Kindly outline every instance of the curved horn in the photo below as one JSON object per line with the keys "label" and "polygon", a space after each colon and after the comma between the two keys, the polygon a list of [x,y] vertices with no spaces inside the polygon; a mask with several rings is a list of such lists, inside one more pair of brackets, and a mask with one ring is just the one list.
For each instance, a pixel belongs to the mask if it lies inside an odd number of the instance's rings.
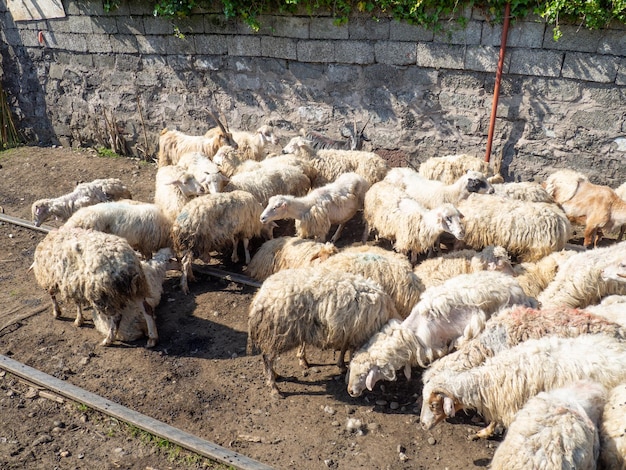
{"label": "curved horn", "polygon": [[209,115],[217,124],[224,133],[227,133],[227,131],[225,127],[218,117],[211,111],[211,110],[207,109],[206,110]]}

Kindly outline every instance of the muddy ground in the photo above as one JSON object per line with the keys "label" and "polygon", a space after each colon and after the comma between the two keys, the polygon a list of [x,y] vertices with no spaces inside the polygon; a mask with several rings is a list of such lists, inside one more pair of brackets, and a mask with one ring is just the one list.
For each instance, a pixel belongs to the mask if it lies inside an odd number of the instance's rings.
{"label": "muddy ground", "polygon": [[[77,386],[275,468],[320,469],[426,469],[430,470],[486,468],[499,440],[467,440],[483,424],[476,417],[464,416],[425,432],[419,428],[420,389],[419,370],[411,382],[379,383],[374,391],[354,399],[347,394],[343,376],[338,372],[333,352],[308,349],[312,369],[302,372],[293,353],[282,355],[276,369],[286,378],[278,384],[286,397],[281,400],[271,398],[263,377],[260,356],[246,356],[247,308],[256,289],[213,277],[199,275],[188,296],[179,291],[177,271],[169,271],[162,301],[156,312],[160,341],[154,349],[145,349],[145,340],[105,347],[97,345],[103,339],[89,320],[79,329],[73,325],[74,306],[65,304],[62,319],[52,318],[50,300],[28,271],[36,245],[46,234],[0,221],[0,353]],[[159,469],[205,467],[211,463],[69,400],[57,400],[26,385],[10,374],[0,372],[0,468],[107,468]],[[99,156],[94,150],[25,147],[0,153],[0,202],[5,214],[30,220],[30,206],[36,199],[69,193],[78,182],[107,177],[121,178],[128,186],[137,200],[152,201],[156,164],[130,159]],[[355,220],[340,243],[355,241],[362,231],[361,220]],[[214,266],[241,273],[241,267],[217,257]],[[352,432],[346,425],[350,418],[362,422],[358,432]]]}

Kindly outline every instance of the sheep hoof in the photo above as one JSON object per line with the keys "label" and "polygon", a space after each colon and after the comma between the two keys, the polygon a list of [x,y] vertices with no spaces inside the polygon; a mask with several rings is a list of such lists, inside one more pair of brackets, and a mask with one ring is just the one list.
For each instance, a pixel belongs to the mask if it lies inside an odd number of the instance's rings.
{"label": "sheep hoof", "polygon": [[157,343],[157,339],[155,338],[151,338],[147,340],[146,348],[151,348],[155,347]]}
{"label": "sheep hoof", "polygon": [[111,345],[112,344],[112,340],[108,339],[110,338],[106,338],[99,344],[102,346],[107,347]]}
{"label": "sheep hoof", "polygon": [[74,322],[74,325],[77,327],[81,327],[84,323],[84,322],[82,318],[76,318]]}

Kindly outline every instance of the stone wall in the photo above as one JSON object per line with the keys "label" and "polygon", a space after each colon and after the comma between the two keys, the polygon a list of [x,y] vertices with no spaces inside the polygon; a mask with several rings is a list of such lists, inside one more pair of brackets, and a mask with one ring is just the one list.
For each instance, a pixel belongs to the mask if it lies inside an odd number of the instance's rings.
{"label": "stone wall", "polygon": [[[403,157],[395,163],[416,165],[428,157],[456,153],[472,153],[484,159],[502,27],[488,24],[478,11],[471,11],[467,28],[444,35],[382,17],[377,21],[355,17],[345,26],[334,26],[332,17],[302,15],[261,17],[262,30],[254,32],[242,23],[226,20],[220,11],[203,10],[178,23],[151,15],[151,4],[138,1],[123,2],[119,10],[105,14],[99,0],[63,1],[66,18],[15,22],[3,3],[0,7],[1,78],[22,133],[33,143],[84,146],[108,141],[113,125],[135,155],[154,156],[161,128],[175,128],[191,134],[203,134],[213,123],[206,108],[220,108],[231,128],[252,129],[267,121],[277,127],[284,143],[302,127],[315,128],[337,137],[344,122],[369,122],[370,149]],[[551,27],[538,20],[514,23],[510,29],[491,159],[502,157],[507,180],[540,180],[556,168],[573,167],[586,171],[595,182],[617,185],[626,180],[626,29],[621,25],[595,32],[563,25],[563,38],[553,42]]]}

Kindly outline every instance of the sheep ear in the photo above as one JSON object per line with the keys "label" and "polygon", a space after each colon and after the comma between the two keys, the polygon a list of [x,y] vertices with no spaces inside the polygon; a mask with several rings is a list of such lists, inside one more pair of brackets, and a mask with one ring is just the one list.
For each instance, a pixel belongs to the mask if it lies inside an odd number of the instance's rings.
{"label": "sheep ear", "polygon": [[454,402],[452,398],[447,396],[444,396],[443,401],[443,408],[444,412],[447,417],[454,417],[455,415],[455,409]]}
{"label": "sheep ear", "polygon": [[372,391],[375,384],[378,380],[380,374],[379,373],[379,368],[375,365],[369,372],[366,378],[366,383],[365,381],[366,386],[369,391]]}

